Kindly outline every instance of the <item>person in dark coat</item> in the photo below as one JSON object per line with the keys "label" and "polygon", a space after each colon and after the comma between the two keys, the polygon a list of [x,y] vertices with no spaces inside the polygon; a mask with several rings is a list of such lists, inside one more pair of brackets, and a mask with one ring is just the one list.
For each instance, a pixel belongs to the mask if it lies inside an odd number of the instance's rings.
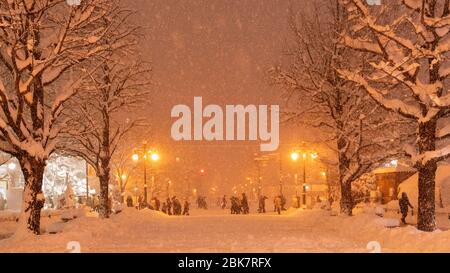
{"label": "person in dark coat", "polygon": [[245,193],[242,193],[242,198],[241,202],[242,210],[243,214],[248,214],[249,212],[249,206],[247,197]]}
{"label": "person in dark coat", "polygon": [[167,208],[167,213],[168,215],[172,215],[172,203],[170,198],[167,198],[166,202]]}
{"label": "person in dark coat", "polygon": [[402,192],[402,196],[400,200],[399,198],[399,205],[402,216],[401,220],[403,224],[406,224],[406,218],[408,214],[408,212],[409,206],[412,210],[413,208],[413,207],[409,201],[409,200],[406,193],[404,192]]}
{"label": "person in dark coat", "polygon": [[187,199],[186,201],[185,199],[183,210],[183,215],[189,216],[189,210],[190,204]]}
{"label": "person in dark coat", "polygon": [[178,199],[177,199],[175,195],[172,199],[173,215],[181,215],[182,210],[181,205],[181,204]]}
{"label": "person in dark coat", "polygon": [[161,204],[160,200],[156,197],[155,198],[155,210],[159,210],[158,211],[160,210]]}
{"label": "person in dark coat", "polygon": [[163,202],[161,210],[163,213],[167,214],[167,206],[166,202]]}
{"label": "person in dark coat", "polygon": [[281,214],[282,206],[282,197],[279,195],[274,198],[274,209],[279,215]]}
{"label": "person in dark coat", "polygon": [[131,196],[128,196],[126,200],[127,206],[128,207],[133,207],[133,201]]}
{"label": "person in dark coat", "polygon": [[225,209],[227,205],[227,201],[226,196],[225,194],[222,199],[221,206],[222,209]]}
{"label": "person in dark coat", "polygon": [[285,196],[281,194],[280,196],[281,200],[281,210],[284,211],[286,210],[286,206],[285,208],[286,204],[287,200],[286,200]]}
{"label": "person in dark coat", "polygon": [[266,213],[265,204],[265,200],[268,199],[267,196],[260,196],[259,199],[259,205],[258,212],[261,213]]}
{"label": "person in dark coat", "polygon": [[231,214],[240,214],[241,212],[241,206],[239,198],[233,196],[230,198],[231,204],[230,208]]}

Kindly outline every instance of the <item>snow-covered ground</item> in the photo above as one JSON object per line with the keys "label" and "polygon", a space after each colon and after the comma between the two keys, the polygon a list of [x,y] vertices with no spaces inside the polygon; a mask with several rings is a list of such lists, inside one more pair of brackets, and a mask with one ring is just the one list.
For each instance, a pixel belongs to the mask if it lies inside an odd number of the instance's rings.
{"label": "snow-covered ground", "polygon": [[[291,210],[280,216],[270,213],[263,215],[254,214],[248,215],[229,215],[228,211],[214,210],[194,210],[190,217],[167,216],[158,212],[147,210],[126,209],[125,211],[106,220],[101,220],[91,215],[73,220],[67,223],[56,223],[63,232],[56,234],[46,234],[29,238],[11,238],[0,240],[0,252],[65,252],[70,241],[80,242],[81,252],[259,252],[369,252],[368,244],[380,244],[382,252],[450,252],[450,231],[438,231],[431,233],[420,232],[414,226],[409,226],[390,229],[384,227],[385,219],[375,216],[372,211],[360,212],[355,217],[331,216],[329,211],[317,210],[307,211]],[[14,222],[0,222],[0,234],[4,233],[5,229],[11,231]],[[56,217],[44,219],[43,228],[55,227]]]}

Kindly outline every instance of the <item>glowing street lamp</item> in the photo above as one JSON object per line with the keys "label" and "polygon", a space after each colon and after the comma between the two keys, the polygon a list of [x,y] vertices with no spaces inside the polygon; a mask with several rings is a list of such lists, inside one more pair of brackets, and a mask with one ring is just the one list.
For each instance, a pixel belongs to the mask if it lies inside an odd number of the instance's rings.
{"label": "glowing street lamp", "polygon": [[[303,150],[296,150],[291,153],[291,159],[295,162],[297,162],[301,154],[303,161],[303,179],[302,202],[304,206],[306,203],[306,192],[308,185],[307,187],[306,180],[306,161],[308,157],[309,157],[314,160],[315,160],[319,157],[317,152],[313,151]],[[297,201],[298,199],[298,174],[295,174],[296,195]]]}
{"label": "glowing street lamp", "polygon": [[151,159],[154,161],[158,161],[160,157],[158,153],[154,152],[152,152],[151,155]]}
{"label": "glowing street lamp", "polygon": [[299,157],[299,154],[296,152],[292,152],[291,154],[291,158],[293,161],[297,161]]}
{"label": "glowing street lamp", "polygon": [[[158,161],[160,158],[160,156],[156,151],[147,149],[147,142],[144,142],[144,146],[143,149],[132,154],[132,159],[135,163],[139,162],[141,158],[143,159],[144,173],[144,203],[148,205],[147,178],[147,161],[150,160],[154,162]],[[153,187],[155,178],[153,172],[152,175],[152,189]],[[153,190],[152,193],[153,195]]]}
{"label": "glowing street lamp", "polygon": [[137,154],[133,154],[132,156],[132,160],[136,162],[139,161],[139,155]]}

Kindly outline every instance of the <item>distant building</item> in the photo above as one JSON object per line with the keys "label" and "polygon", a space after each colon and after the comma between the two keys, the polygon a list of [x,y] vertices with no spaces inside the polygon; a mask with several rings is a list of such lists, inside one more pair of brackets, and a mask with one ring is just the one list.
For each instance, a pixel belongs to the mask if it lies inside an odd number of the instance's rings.
{"label": "distant building", "polygon": [[377,169],[373,172],[375,175],[377,186],[378,193],[380,194],[379,198],[382,204],[386,204],[393,200],[396,200],[398,195],[398,188],[401,183],[405,180],[412,176],[416,171],[416,170],[406,165],[400,164],[396,161],[391,161],[391,162],[382,167]]}

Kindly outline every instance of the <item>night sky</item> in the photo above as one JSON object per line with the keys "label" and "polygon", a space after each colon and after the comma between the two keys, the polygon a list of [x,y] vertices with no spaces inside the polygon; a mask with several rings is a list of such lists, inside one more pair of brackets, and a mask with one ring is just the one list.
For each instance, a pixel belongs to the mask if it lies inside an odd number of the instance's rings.
{"label": "night sky", "polygon": [[[186,104],[192,107],[194,96],[202,96],[204,105],[217,104],[223,107],[227,104],[269,104],[281,104],[280,96],[281,92],[277,87],[270,85],[267,72],[272,66],[281,62],[288,35],[287,22],[289,0],[187,0],[133,0],[128,2],[130,7],[138,11],[135,20],[144,27],[145,36],[141,41],[141,53],[143,58],[153,63],[155,88],[151,104],[147,105],[145,116],[151,123],[153,128],[147,139],[161,149],[161,153],[169,160],[179,157],[187,160],[193,169],[205,168],[208,172],[209,177],[217,183],[231,185],[241,181],[256,169],[252,159],[255,152],[259,152],[259,142],[190,142],[176,143],[171,141],[170,128],[174,120],[169,116],[173,105]],[[281,151],[288,153],[289,146],[304,135],[303,131],[281,128]],[[268,175],[267,180],[279,179]]]}

